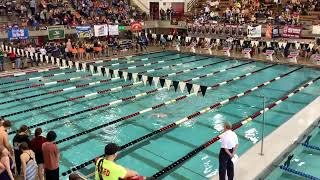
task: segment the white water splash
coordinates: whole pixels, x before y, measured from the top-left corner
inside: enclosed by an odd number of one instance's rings
[[[301,166],[305,164],[305,162],[301,162],[297,165],[300,166]]]
[[[207,155],[203,156],[201,159],[203,162],[204,169],[203,171],[203,175],[204,173],[207,179],[208,177],[208,179],[214,176],[218,173],[218,169],[213,169],[213,166],[211,164],[211,158]]]
[[[219,114],[217,114],[213,117],[213,121],[214,129],[220,132],[221,131],[223,130],[223,124],[225,119],[223,115]]]
[[[257,138],[258,132],[255,128],[252,128],[246,131],[245,132],[245,138],[249,139],[253,144],[257,143],[258,141],[258,136]]]
[[[296,158],[292,160],[295,162],[299,162],[300,160]]]

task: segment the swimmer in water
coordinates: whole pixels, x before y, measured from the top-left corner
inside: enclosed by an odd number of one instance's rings
[[[170,66],[171,71],[172,70],[176,70],[177,69],[173,66]]]
[[[167,114],[161,113],[156,113],[158,114],[154,114],[150,115],[153,117],[160,118],[166,118],[167,116]]]

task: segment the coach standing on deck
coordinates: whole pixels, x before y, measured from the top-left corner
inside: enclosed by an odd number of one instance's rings
[[[221,142],[221,147],[219,155],[219,179],[221,180],[225,180],[226,178],[226,173],[227,171],[228,180],[233,180],[234,174],[234,166],[232,160],[238,147],[238,138],[235,132],[232,131],[232,126],[229,122],[225,122],[224,125],[224,133],[220,136]]]

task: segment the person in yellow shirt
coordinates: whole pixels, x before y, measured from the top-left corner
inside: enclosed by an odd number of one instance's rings
[[[134,177],[139,176],[138,173],[132,170],[122,167],[124,166],[119,165],[114,162],[117,156],[117,153],[120,149],[121,148],[114,143],[110,143],[105,146],[105,157],[100,158],[96,161],[95,176],[95,180],[112,180],[125,179]]]

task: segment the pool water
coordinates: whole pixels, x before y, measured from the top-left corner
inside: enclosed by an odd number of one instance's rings
[[[113,91],[52,105],[53,103],[132,83],[128,80],[116,79],[108,82],[30,98],[1,105],[0,110],[0,115],[5,115],[45,105],[46,107],[6,117],[14,123],[13,131],[17,129],[24,124],[29,126],[54,119],[58,120],[40,126],[46,132],[55,130],[59,140],[131,114],[179,97],[189,93],[185,90],[184,92],[164,89],[142,96],[138,98],[95,110],[86,111],[66,118],[61,117],[90,108],[159,88],[154,86],[140,84],[127,87],[117,91]],[[177,127],[154,136],[121,151],[117,162],[146,176],[151,176],[157,172],[220,133],[223,121],[227,120],[235,124],[263,107],[263,96],[266,97],[266,105],[276,101],[305,82],[320,76],[320,70],[308,68],[302,68],[249,94],[228,103],[219,108],[215,109],[196,117]],[[214,104],[259,85],[280,75],[298,68],[298,66],[276,65],[244,78],[207,91],[205,97],[195,95],[150,111],[58,144],[61,151],[60,172],[64,172],[77,165],[103,154],[104,146],[111,141],[123,146],[127,143]],[[111,65],[125,60],[116,60],[94,64],[96,66],[107,66],[111,69],[131,68],[123,71],[133,72],[140,72],[161,67],[170,66],[148,73],[143,73],[149,76],[160,76],[217,62],[220,63],[176,75],[166,77],[166,79],[183,81],[242,64],[245,64],[208,77],[189,82],[205,86],[210,86],[248,73],[271,65],[260,62],[246,63],[248,61],[228,60],[220,58],[170,52],[161,52],[131,57],[132,62],[116,65]],[[83,77],[92,74],[89,72],[80,71],[46,78],[41,78],[41,82],[34,80],[0,85],[0,92],[28,86],[76,77],[82,77],[77,79],[50,85],[13,91],[0,94],[0,103],[25,97],[107,79],[109,78],[97,75],[90,77]],[[167,179],[206,179],[217,174],[220,143],[215,143],[202,151],[179,167],[161,177]],[[265,114],[266,121],[265,134],[269,134],[296,113],[320,95],[320,83],[318,81],[307,88],[293,96]],[[242,154],[261,139],[262,116],[235,131],[239,137],[239,145],[238,155]],[[34,73],[23,76],[0,79],[1,83],[22,79],[72,71],[76,69],[67,69],[38,73]],[[91,179],[95,178],[91,174],[94,170],[94,163],[78,170]],[[164,59],[164,63],[157,63],[142,67],[132,68],[133,66],[156,62]],[[10,134],[11,140],[15,134]],[[67,179],[65,175],[60,179]],[[183,65],[174,66],[179,63]],[[164,117],[159,117],[160,113]],[[192,60],[203,59],[198,61]]]
[[[315,177],[320,178],[320,171],[319,173],[320,166],[319,161],[320,163],[320,151],[300,145],[299,145],[289,154],[294,154],[294,156],[292,160],[291,159],[290,168],[291,168]],[[276,168],[268,175],[266,179],[271,180],[275,179],[280,180],[285,180],[289,179],[294,180],[302,179],[302,177],[282,170],[280,168]],[[320,147],[320,133],[319,128],[315,128],[311,133],[311,137],[309,141],[309,145]],[[286,159],[286,157],[283,162],[280,164],[283,164]]]

